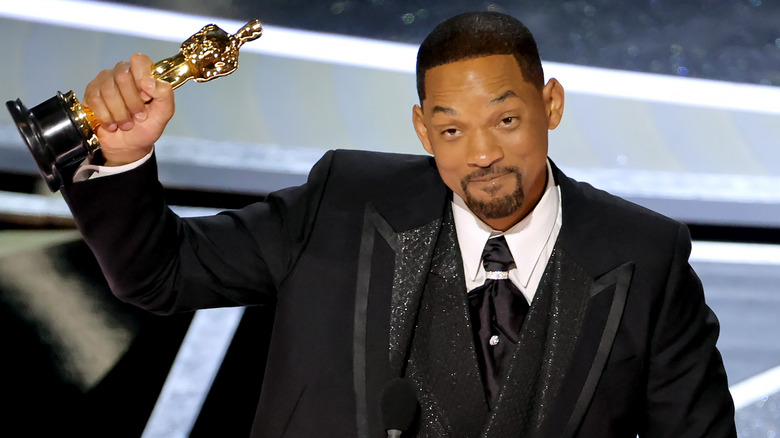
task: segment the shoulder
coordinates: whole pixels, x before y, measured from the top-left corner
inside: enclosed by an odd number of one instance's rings
[[[645,226],[654,229],[676,229],[682,226],[681,222],[602,190],[594,187],[586,182],[581,182],[565,177],[565,181],[560,184],[563,200],[572,210],[584,215],[596,217],[605,226],[622,228],[627,227]]]
[[[430,156],[355,150],[346,150],[339,149],[327,151],[311,169],[306,184],[301,187],[307,190],[328,191],[336,190],[340,195],[347,196],[363,193],[382,192],[390,189],[402,192],[415,187],[436,185],[441,182],[434,160]]]
[[[327,153],[310,177],[310,182],[318,181],[313,185],[323,187],[323,201],[330,209],[344,211],[363,210],[367,204],[371,204],[378,212],[398,230],[413,228],[441,216],[448,197],[448,191],[439,174],[432,156],[349,150],[336,150]]]
[[[443,185],[434,161],[431,156],[350,150],[337,150],[327,153],[331,156],[328,168],[328,185],[336,187],[344,194],[348,193],[357,194],[363,193],[368,194],[372,193],[381,194],[389,190],[395,193],[408,195],[425,188],[438,188]]]
[[[667,260],[680,251],[686,253],[690,251],[690,237],[688,229],[683,223],[594,187],[587,183],[575,181],[559,172],[558,175],[562,201],[563,221],[561,232],[562,239],[572,252],[578,254],[583,263],[592,266],[595,272],[606,268],[610,265],[627,261],[646,261],[654,264]]]
[[[401,173],[428,173],[436,169],[435,163],[432,156],[356,150],[336,150],[328,152],[332,155],[332,165],[334,169],[341,170],[348,169],[349,173],[357,177],[363,177],[376,178],[383,175],[395,175]]]

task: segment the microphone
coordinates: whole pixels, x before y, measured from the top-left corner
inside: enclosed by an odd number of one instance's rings
[[[380,406],[383,424],[384,428],[387,432],[388,438],[400,438],[401,434],[411,427],[416,415],[418,407],[418,402],[413,385],[409,380],[400,377],[396,377],[387,382],[382,391],[380,398]]]

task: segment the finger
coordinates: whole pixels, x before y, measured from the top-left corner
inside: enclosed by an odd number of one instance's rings
[[[124,97],[120,90],[120,86],[116,79],[123,75],[129,75],[129,63],[125,62],[121,62],[117,64],[112,73],[112,80],[105,81],[100,88],[100,93],[117,126],[122,130],[128,130],[132,128],[133,124],[133,120]],[[127,78],[118,80],[125,82]]]
[[[152,78],[152,73],[153,61],[146,55],[139,53],[135,53],[130,59],[130,70],[134,78],[139,89],[141,89],[141,97],[144,102],[147,103],[153,98],[143,91],[142,82],[145,78]]]
[[[175,106],[173,89],[170,83],[158,79],[146,78],[142,81],[143,90],[153,98],[147,106],[149,115],[159,122],[164,124],[172,117],[175,110]]]
[[[150,76],[141,80],[141,86],[142,90],[153,99],[166,99],[172,96],[172,92],[173,90],[171,84],[159,79],[155,79]]]
[[[175,108],[173,89],[170,83],[154,78],[152,72],[153,64],[150,58],[145,55],[137,54],[131,57],[131,70],[137,80],[140,78],[139,84],[141,89],[141,97],[147,96],[146,103],[147,117],[154,119],[156,123],[164,126],[173,115]]]
[[[94,80],[87,85],[83,100],[84,105],[92,111],[102,128],[112,132],[117,129],[117,125],[100,92],[101,84],[107,81],[113,81],[113,75],[111,70],[104,70],[98,74]]]
[[[141,121],[146,119],[146,114],[143,97],[132,72],[130,71],[131,67],[131,63],[119,63],[115,69],[114,79],[118,89],[125,103],[125,105],[130,115],[135,120]],[[124,125],[120,124],[120,129],[126,130],[132,128],[132,124],[126,124]]]

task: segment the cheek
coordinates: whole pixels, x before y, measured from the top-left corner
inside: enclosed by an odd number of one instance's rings
[[[521,170],[522,178],[522,184],[527,191],[540,176],[543,178],[546,173],[547,157],[547,148],[546,137],[541,137],[535,132],[529,130],[518,134],[507,140],[503,147],[506,159],[506,164],[516,166]]]
[[[527,171],[534,169],[541,164],[542,166],[546,162],[547,152],[547,144],[546,131],[538,132],[538,130],[527,129],[513,133],[503,139],[502,144],[503,150],[509,161]]]
[[[437,155],[435,159],[441,178],[448,187],[456,193],[462,196],[463,195],[460,183],[461,180],[466,174],[463,169],[462,163],[458,160],[451,157],[443,157]]]
[[[459,169],[463,166],[465,161],[461,149],[455,145],[449,144],[432,144],[434,158],[438,167],[441,172],[453,173],[457,173]]]

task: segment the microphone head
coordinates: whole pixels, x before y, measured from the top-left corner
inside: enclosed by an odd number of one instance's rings
[[[409,429],[413,422],[416,416],[418,408],[418,402],[413,385],[409,380],[397,377],[387,382],[384,387],[380,397],[380,406],[383,424],[385,430],[394,430],[405,431]]]

